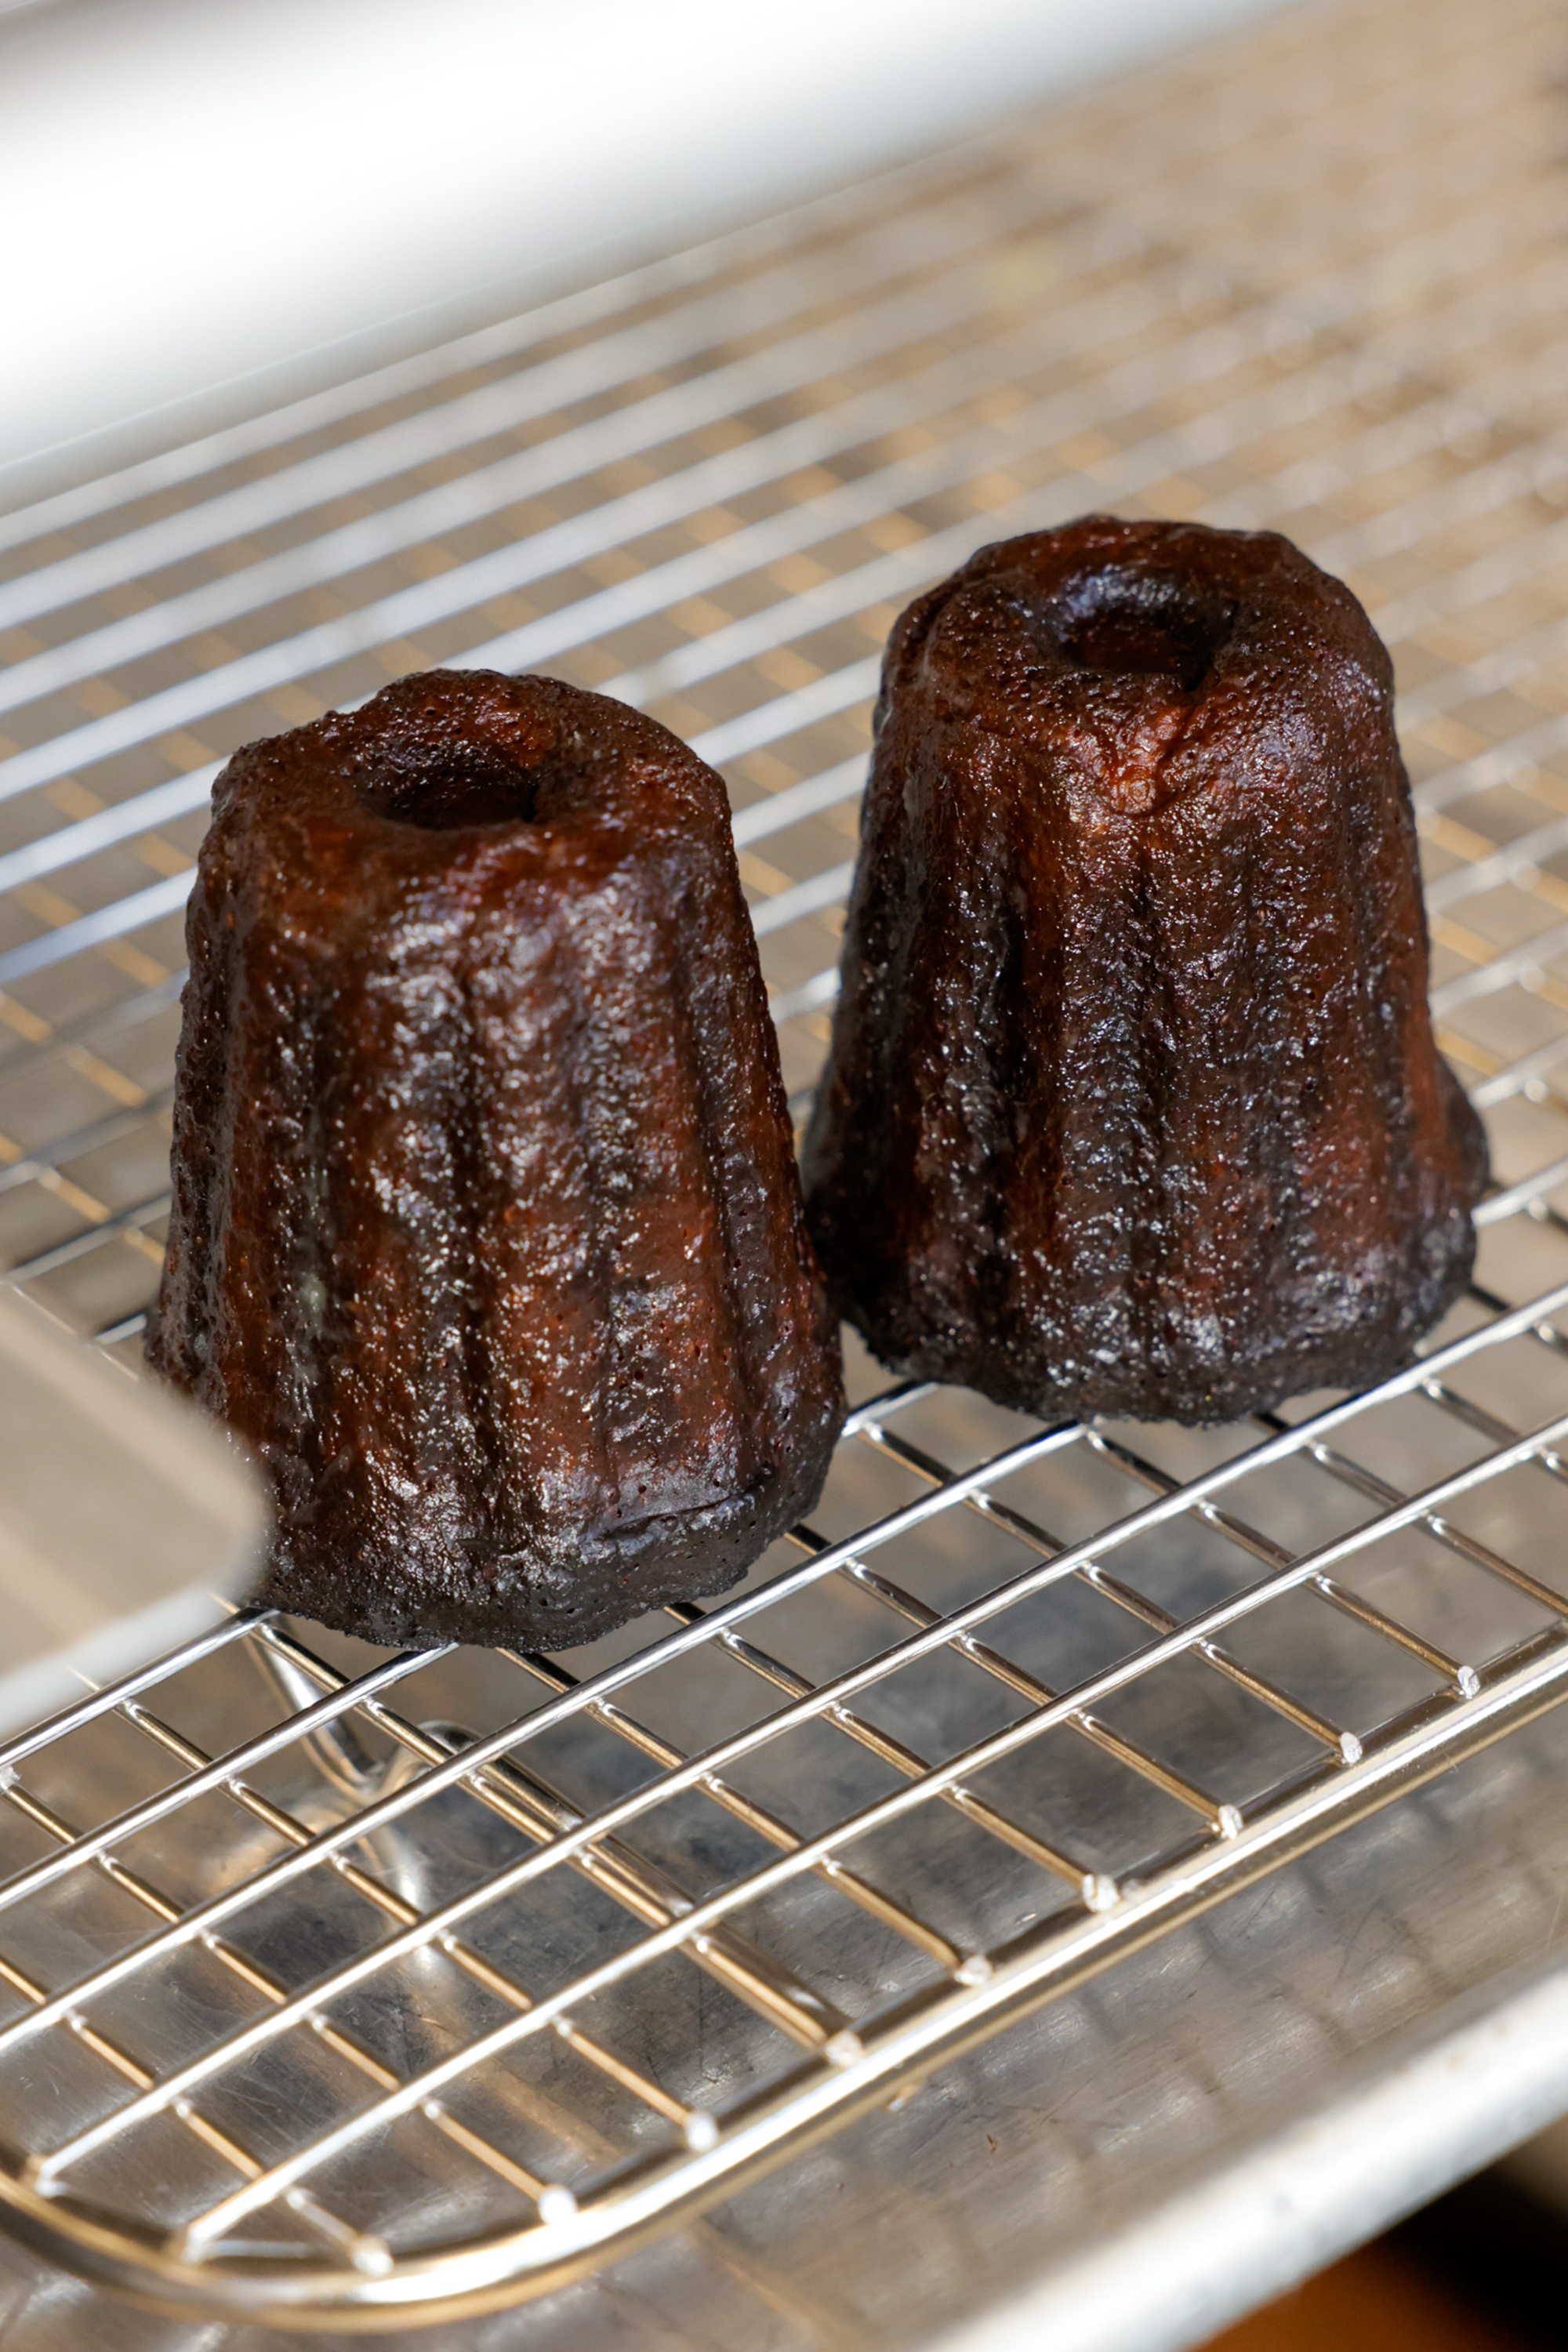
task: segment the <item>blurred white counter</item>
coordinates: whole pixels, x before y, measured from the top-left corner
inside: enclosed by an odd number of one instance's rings
[[[0,0],[0,215],[10,226],[0,279],[0,465],[500,281],[530,290],[551,276],[584,274],[878,164],[1142,53],[1216,29],[1258,8],[1261,0],[795,0],[784,9],[694,0]]]

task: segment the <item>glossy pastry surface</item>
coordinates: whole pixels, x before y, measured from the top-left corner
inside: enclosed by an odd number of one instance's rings
[[[1480,1124],[1435,1046],[1427,1004],[1427,947],[1407,782],[1394,735],[1392,664],[1355,597],[1279,536],[1096,517],[987,549],[901,615],[889,646],[831,1054],[805,1154],[809,1221],[838,1300],[884,1361],[1040,1412],[1220,1421],[1320,1385],[1361,1386],[1397,1367],[1467,1280],[1487,1159]]]
[[[842,1414],[837,1338],[805,1230],[774,1041],[719,778],[661,726],[627,708],[551,679],[437,672],[393,686],[365,707],[240,751],[221,777],[189,915],[191,965],[178,1068],[173,1227],[150,1360],[248,1439],[272,1471],[279,1513],[268,1599],[386,1643],[458,1640],[551,1648],[588,1638],[658,1602],[722,1589],[816,1499]]]

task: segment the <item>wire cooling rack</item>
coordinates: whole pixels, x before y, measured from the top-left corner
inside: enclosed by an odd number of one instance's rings
[[[0,1752],[0,2208],[53,2259],[180,2308],[329,2328],[478,2312],[579,2276],[870,2104],[907,2098],[933,2067],[1568,1696],[1568,465],[1563,246],[1540,13],[1516,0],[1478,28],[1458,7],[1358,9],[1303,19],[725,241],[537,310],[0,518],[0,1248],[16,1278],[132,1362],[161,1254],[182,910],[215,769],[228,750],[437,662],[549,668],[652,709],[724,769],[790,1085],[803,1108],[825,1043],[879,648],[896,608],[983,541],[1101,506],[1286,530],[1358,589],[1395,653],[1428,873],[1441,1041],[1489,1119],[1496,1169],[1474,1287],[1417,1364],[1364,1398],[1316,1398],[1229,1430],[1050,1426],[851,1363],[855,1406],[820,1510],[722,1603],[675,1610],[566,1656],[384,1653],[266,1614],[245,1614]]]

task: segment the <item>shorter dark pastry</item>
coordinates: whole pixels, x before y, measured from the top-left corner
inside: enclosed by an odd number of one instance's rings
[[[174,1210],[149,1359],[247,1438],[272,1471],[279,1518],[266,1599],[387,1643],[468,1641],[553,1648],[595,1636],[642,1609],[726,1587],[816,1498],[843,1412],[837,1339],[805,1227],[779,1063],[720,779],[660,725],[607,698],[544,678],[439,672],[402,681],[364,707],[238,752],[221,776],[194,893],[174,1122]]]
[[[1097,518],[988,548],[903,614],[889,642],[832,1050],[805,1154],[809,1223],[841,1306],[890,1366],[962,1382],[1034,1412],[1220,1421],[1320,1385],[1359,1386],[1395,1370],[1467,1280],[1487,1159],[1480,1124],[1435,1047],[1426,998],[1427,947],[1407,782],[1394,735],[1391,662],[1355,597],[1279,536]]]

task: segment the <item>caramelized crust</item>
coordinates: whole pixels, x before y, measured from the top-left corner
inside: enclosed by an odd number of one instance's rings
[[[471,1641],[552,1648],[593,1637],[645,1607],[723,1588],[816,1499],[842,1415],[837,1339],[805,1227],[777,1055],[720,779],[660,725],[609,699],[543,678],[438,672],[395,685],[365,707],[240,751],[221,777],[188,920],[191,963],[178,1066],[173,1225],[149,1359],[247,1438],[272,1471],[279,1513],[268,1600],[388,1643]]]
[[[1407,782],[1394,739],[1390,660],[1355,598],[1279,536],[1097,518],[986,549],[900,617],[889,647],[832,1051],[805,1155],[809,1223],[842,1306],[886,1362],[1039,1412],[1220,1421],[1320,1385],[1360,1386],[1396,1368],[1467,1280],[1487,1161],[1481,1126],[1434,1045],[1426,998],[1427,946]]]

